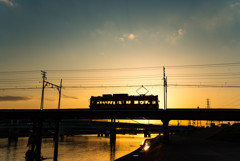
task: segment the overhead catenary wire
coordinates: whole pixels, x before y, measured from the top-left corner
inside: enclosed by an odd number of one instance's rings
[[[240,64],[240,62],[235,62],[233,63],[222,63],[208,64],[204,64],[188,65],[179,65],[165,66],[167,68],[204,68],[215,67],[219,67],[234,66],[239,66]]]
[[[236,73],[211,73],[187,74],[168,74],[168,77],[171,78],[180,78],[197,79],[217,79],[229,77],[238,78],[240,78],[240,73],[238,72]],[[95,81],[104,80],[122,80],[139,79],[146,79],[157,78],[162,79],[160,74],[157,74],[153,75],[142,75],[124,76],[116,76],[98,77],[63,77],[65,81],[66,80],[74,80],[78,81],[85,80],[97,80]],[[18,82],[25,81],[23,82],[37,81],[35,82],[39,81],[38,78],[0,78],[0,82]],[[53,80],[57,80],[60,78],[54,77],[50,79]]]
[[[206,85],[202,84],[200,85],[194,84],[168,84],[168,87],[189,87],[206,88],[240,88],[240,85]],[[64,86],[63,89],[65,89],[84,88],[117,88],[135,87],[139,87],[143,85],[137,84],[139,85],[135,84],[137,85],[103,85],[93,86],[89,85],[77,86]],[[41,89],[41,87],[12,87],[8,88],[0,88],[0,90],[28,90]],[[164,85],[162,84],[146,84],[143,86],[148,87],[160,87]]]
[[[52,72],[91,72],[108,71],[118,71],[125,70],[123,71],[130,70],[149,70],[158,69],[162,69],[163,66],[153,66],[149,67],[141,67],[123,68],[104,68],[86,69],[67,69],[51,70],[47,70],[45,71]],[[186,65],[174,65],[164,66],[167,68],[201,68],[218,67],[235,66],[240,66],[240,62],[236,62],[234,63],[224,63],[208,64],[204,64]],[[36,73],[41,71],[39,70],[24,70],[22,71],[0,71],[0,74],[15,74]]]
[[[67,72],[69,74],[62,77],[66,82],[64,88],[107,88],[138,87],[142,85],[147,86],[163,86],[156,83],[162,80],[162,74],[140,75],[132,74],[116,76],[111,75],[101,76],[97,77],[87,76],[83,74],[83,76],[71,76],[71,72],[82,72],[93,71],[97,72],[102,71],[113,71],[117,70],[121,71],[150,70],[161,69],[163,66],[154,66],[150,67],[121,68],[92,69],[81,69],[59,70],[48,70],[48,72],[55,72],[59,73],[63,72]],[[222,72],[190,73],[174,73],[170,72],[167,73],[168,79],[168,87],[184,87],[211,88],[239,88],[239,84],[237,81],[240,77],[240,72]],[[40,70],[32,70],[28,71],[10,71],[0,72],[0,74],[8,74],[0,78],[0,90],[11,90],[15,89],[20,90],[26,90],[37,89],[40,82],[38,75]],[[218,64],[208,64],[186,65],[166,66],[166,68],[178,69],[179,68],[192,68],[219,67],[240,66],[240,63],[220,63]],[[51,80],[59,80],[59,77],[53,74],[54,77],[51,77]],[[117,83],[117,85],[108,85],[110,81],[114,81],[111,83]],[[25,74],[24,76],[18,74],[18,77],[14,77],[16,73]],[[190,82],[183,79],[191,80]],[[203,80],[205,81],[198,81]],[[148,83],[153,82],[150,84]],[[138,83],[138,85],[135,84]]]

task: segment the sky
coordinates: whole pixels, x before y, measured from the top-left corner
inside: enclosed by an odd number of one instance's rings
[[[219,86],[239,86],[240,63],[240,0],[203,0],[199,1],[181,0],[101,0],[70,0],[66,1],[60,0],[0,0],[0,108],[39,108],[41,93],[41,69],[47,72],[48,81],[57,84],[63,79],[63,92],[61,104],[62,108],[88,108],[89,98],[93,95],[101,95],[107,93],[128,93],[136,96],[136,90],[143,85],[149,90],[149,94],[159,95],[161,109],[163,105],[162,66],[166,66],[166,73],[168,77],[168,108],[175,108],[206,108],[206,98],[210,99],[211,107],[222,108],[240,108],[239,88],[235,87],[220,88]],[[57,108],[58,93],[56,89],[47,89],[45,95],[45,108]],[[204,88],[196,85],[218,85],[218,87]],[[113,85],[124,87],[109,87],[103,88],[98,86],[111,86]],[[192,84],[194,87],[176,85]],[[197,67],[192,65],[203,65]],[[37,89],[27,89],[33,87]]]

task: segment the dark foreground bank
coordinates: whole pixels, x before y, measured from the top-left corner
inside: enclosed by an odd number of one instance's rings
[[[166,144],[162,142],[162,138],[159,136],[155,138],[150,142],[152,142],[150,148],[144,152],[144,145],[135,151],[123,157],[116,160],[117,161],[239,161],[240,159],[240,152],[239,154],[240,149],[239,136],[240,132],[239,127],[218,128],[208,129],[203,129],[197,130],[191,133],[175,135],[170,137],[170,143]]]

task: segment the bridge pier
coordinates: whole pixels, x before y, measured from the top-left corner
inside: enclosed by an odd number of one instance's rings
[[[18,140],[19,133],[19,129],[17,128],[9,128],[8,133],[8,142],[13,142],[11,141],[17,142]],[[11,124],[13,127],[17,124],[19,124],[19,120],[16,120],[16,124],[13,119],[12,121],[11,119]]]
[[[169,127],[168,129],[169,121],[171,120],[167,119],[163,119],[161,120],[163,124],[163,142],[165,143],[169,143]]]
[[[60,125],[59,129],[60,127],[59,131],[60,129],[60,135],[59,133],[61,141],[65,140],[64,139],[65,129],[63,129]]]
[[[106,132],[105,131],[101,129],[102,130],[98,130],[98,137],[103,137],[105,133],[106,135]]]
[[[41,161],[42,159],[41,152],[42,136],[42,132],[43,120],[41,119],[37,120],[33,120],[33,128],[32,126],[33,131],[30,137],[29,136],[28,146],[32,147],[26,152],[26,159],[28,160]],[[60,119],[57,118],[55,121],[55,127],[54,144],[54,161],[57,161],[58,155],[58,151],[59,133],[59,129]]]
[[[42,136],[42,130],[43,120],[41,119],[37,120],[33,120],[32,133],[29,137],[28,143],[28,147],[29,145],[30,147],[26,153],[25,155],[26,159],[27,160],[34,161],[32,160],[36,161],[40,161],[42,160],[41,153]]]
[[[111,131],[110,136],[110,153],[111,151],[110,156],[110,161],[114,161],[115,159],[116,144],[116,131]]]
[[[149,131],[150,130],[145,129],[144,132],[144,137],[151,137],[151,135]]]
[[[105,137],[109,137],[111,132],[107,130],[106,132],[105,130]]]
[[[36,150],[36,161],[41,161],[41,151],[42,137],[42,130],[43,120],[41,119],[39,119],[38,123],[38,127],[36,131],[37,131],[37,135]]]
[[[116,140],[116,126],[115,128],[116,124],[116,120],[115,119],[111,119],[111,123],[110,132],[110,139]]]
[[[115,119],[111,119],[110,132],[110,153],[111,151],[110,156],[110,161],[114,161],[115,159],[116,141],[116,126],[115,128],[116,124],[116,120]]]
[[[116,130],[114,126],[113,126],[110,131],[110,140],[113,139],[111,140],[116,140]]]
[[[54,161],[57,161],[58,155],[58,149],[59,135],[59,129],[60,119],[57,118],[55,121],[55,128],[54,143]]]

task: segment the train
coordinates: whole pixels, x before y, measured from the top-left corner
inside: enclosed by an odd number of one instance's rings
[[[119,94],[104,94],[101,96],[91,96],[90,101],[90,109],[158,109],[159,107],[158,100],[158,96],[156,95],[137,95]]]

